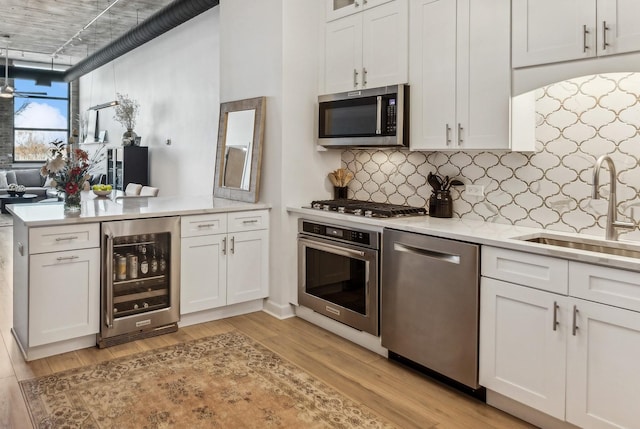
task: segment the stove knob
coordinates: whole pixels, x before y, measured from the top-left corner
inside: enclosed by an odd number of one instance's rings
[[[345,212],[345,207],[340,206],[340,207],[337,208],[337,212],[340,213],[344,214]]]
[[[328,204],[326,204],[322,206],[322,209],[326,211],[329,211],[330,209],[330,205]]]
[[[364,216],[367,217],[371,217],[373,216],[373,212],[371,210],[367,210],[364,212]]]
[[[356,215],[360,216],[364,213],[362,213],[362,209],[358,208],[357,208],[353,210],[353,214]]]

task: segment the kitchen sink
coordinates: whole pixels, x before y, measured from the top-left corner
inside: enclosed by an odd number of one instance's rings
[[[588,251],[613,255],[640,259],[640,246],[620,242],[602,241],[596,239],[592,239],[575,237],[570,237],[547,234],[538,234],[530,236],[518,237],[514,239],[535,243],[557,247],[561,247],[571,249]]]

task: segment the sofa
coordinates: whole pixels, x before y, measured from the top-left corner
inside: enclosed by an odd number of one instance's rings
[[[11,184],[23,185],[26,189],[26,193],[38,195],[35,201],[46,199],[57,195],[57,190],[47,184],[47,178],[41,176],[40,169],[31,168],[33,169],[20,169],[0,171],[0,195],[8,194],[8,186]]]

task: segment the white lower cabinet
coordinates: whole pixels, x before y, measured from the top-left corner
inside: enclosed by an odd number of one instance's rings
[[[559,295],[484,277],[481,282],[480,384],[490,389],[564,421],[565,413],[565,388],[567,314],[565,302],[567,298]],[[559,322],[554,326],[554,320]]]
[[[268,210],[182,217],[181,266],[181,314],[187,314],[268,297]]]
[[[100,285],[100,248],[94,248],[71,251],[39,254],[30,256],[29,333],[29,346],[32,347],[98,333],[99,329]]]
[[[508,281],[507,270],[496,279],[483,275],[481,282],[480,361],[480,384],[491,390],[558,419],[585,428],[639,428],[638,387],[640,383],[640,373],[637,369],[640,352],[640,312],[589,301],[572,296],[575,290],[593,290],[599,293],[624,290],[625,294],[636,295],[639,281],[631,282],[630,277],[639,278],[640,274],[618,269],[605,268],[607,281],[603,283],[603,267],[570,261],[568,275],[563,281],[568,284],[569,296]],[[509,252],[513,254],[515,260],[521,260],[526,253],[498,249],[502,258],[507,261]],[[490,257],[495,249],[484,246],[483,257]],[[625,285],[615,284],[618,278],[626,279]],[[515,269],[513,278],[523,275]],[[553,289],[562,289],[562,285],[555,284]]]

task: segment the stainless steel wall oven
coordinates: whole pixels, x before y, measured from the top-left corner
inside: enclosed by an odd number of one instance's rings
[[[179,293],[180,217],[166,217],[160,218],[106,222],[102,224],[103,241],[102,246],[103,263],[101,327],[97,342],[100,347],[106,347],[132,340],[176,331],[179,318]]]
[[[379,233],[362,229],[300,219],[298,241],[298,298],[299,304],[347,325],[377,336],[379,332],[379,288],[378,284],[379,270]]]

